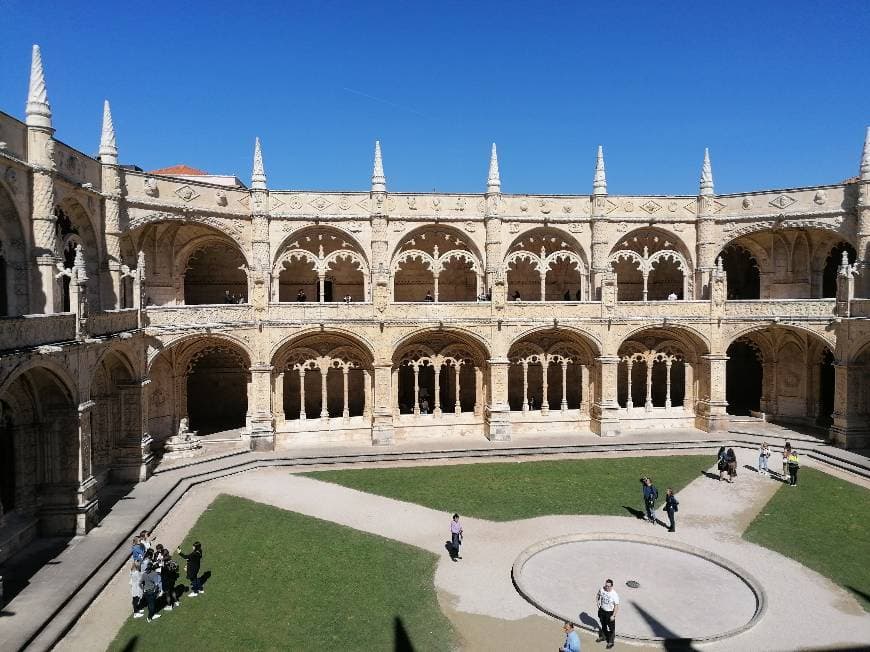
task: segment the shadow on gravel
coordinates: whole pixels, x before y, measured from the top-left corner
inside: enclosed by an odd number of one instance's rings
[[[709,479],[719,481],[721,477],[717,474],[706,471],[705,472],[704,470],[703,475]]]
[[[579,614],[580,623],[585,626],[590,628],[594,631],[600,630],[600,625],[597,619],[592,616],[584,611]]]
[[[663,649],[669,652],[697,652],[697,648],[692,645],[692,639],[681,637],[671,630],[664,624],[647,611],[635,603],[633,605],[651,628],[656,636],[666,639],[662,643]]]
[[[623,508],[638,519],[646,519],[646,515],[644,511],[628,506],[623,505]]]

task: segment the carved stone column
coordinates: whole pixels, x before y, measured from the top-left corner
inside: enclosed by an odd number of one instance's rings
[[[268,364],[253,364],[250,369],[251,386],[250,397],[251,405],[247,406],[250,417],[250,444],[251,450],[274,450],[275,442],[274,419],[271,402],[272,393],[271,388],[272,366]]]
[[[707,388],[707,396],[701,398],[702,410],[702,417],[696,420],[698,426],[708,432],[727,430],[729,423],[729,418],[726,411],[727,407],[726,394],[726,364],[729,356],[722,354],[709,354],[703,356],[708,377]]]
[[[493,358],[488,361],[488,384],[487,401],[485,413],[485,432],[488,439],[492,441],[509,441],[511,436],[510,407],[508,401],[508,380],[510,361],[506,358]]]
[[[84,534],[96,525],[98,514],[97,482],[93,476],[92,463],[92,409],[95,405],[94,401],[87,401],[78,405],[78,459],[76,499],[76,534]]]
[[[715,222],[714,215],[715,201],[711,190],[710,194],[698,196],[698,213],[696,227],[697,240],[696,255],[697,262],[695,278],[695,299],[708,299],[710,295],[710,285],[711,275],[715,268],[715,260],[717,255],[715,237]]]
[[[151,381],[147,378],[119,384],[120,406],[120,430],[115,444],[118,449],[116,466],[111,471],[120,481],[135,482],[146,480],[151,475],[154,459],[151,449],[152,439],[147,429],[148,419],[148,405],[146,387]],[[184,403],[186,409],[186,399]]]
[[[609,253],[607,229],[607,221],[604,215],[606,204],[606,196],[594,196],[592,200],[591,233],[591,286],[589,292],[590,300],[599,300],[601,296],[601,289],[602,277],[609,269],[607,261]]]
[[[285,371],[282,371],[274,375],[273,386],[273,413],[276,426],[286,420],[286,416],[284,410],[284,389]]]
[[[864,180],[863,175],[860,183],[857,209],[856,232],[857,258],[856,256],[857,281],[856,296],[863,298],[870,298],[870,178]]]
[[[598,389],[592,409],[590,427],[593,432],[602,436],[615,436],[619,434],[619,407],[617,399],[617,375],[620,358],[616,356],[603,356],[596,358],[598,382]]]
[[[31,311],[35,313],[53,313],[62,311],[62,295],[61,286],[55,276],[57,270],[55,266],[58,259],[59,247],[57,237],[56,218],[53,213],[55,198],[52,169],[35,169],[33,175],[32,199],[33,213],[34,251],[36,267],[36,275],[32,297]]]
[[[390,297],[390,267],[388,237],[387,231],[388,227],[387,216],[379,212],[385,209],[386,198],[384,193],[373,193],[372,200],[373,208],[378,212],[371,217],[372,235],[372,278],[371,282],[372,294],[371,300],[379,312],[386,310]]]
[[[394,441],[394,430],[392,400],[393,393],[391,380],[393,375],[391,362],[381,361],[374,365],[374,404],[372,422],[372,442],[376,445],[391,445]]]
[[[485,196],[485,212],[484,221],[486,238],[485,243],[485,281],[486,287],[482,292],[488,292],[493,289],[498,278],[502,262],[502,244],[501,239],[502,221],[498,214],[501,201],[500,186],[490,185]]]
[[[861,386],[859,375],[864,371],[850,368],[847,362],[836,361],[835,366],[835,388],[833,422],[830,432],[830,438],[835,444],[844,448],[855,449],[867,448],[870,444],[870,427],[865,415],[860,414],[861,400],[860,392]]]

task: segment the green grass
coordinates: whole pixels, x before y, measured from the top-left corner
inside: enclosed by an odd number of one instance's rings
[[[149,624],[144,619],[128,620],[108,649],[113,650],[390,650],[405,633],[416,650],[451,650],[456,642],[452,628],[437,604],[433,580],[437,555],[345,527],[232,496],[220,495],[197,521],[184,543],[186,551],[195,539],[204,542],[203,573],[211,571],[204,596],[182,600],[182,607]]]
[[[817,470],[806,468],[800,470],[798,487],[793,489],[783,485],[743,534],[744,539],[781,553],[820,573],[855,594],[866,610],[870,611],[870,512],[870,491]]]
[[[309,472],[307,476],[367,492],[421,505],[442,511],[497,521],[506,521],[545,515],[576,514],[628,515],[629,509],[642,509],[640,476],[651,475],[663,502],[666,488],[670,486],[677,492],[713,464],[709,455],[650,457],[469,464],[398,468],[375,468]]]

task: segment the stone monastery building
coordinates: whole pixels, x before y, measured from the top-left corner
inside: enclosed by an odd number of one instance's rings
[[[761,415],[778,422],[822,426],[841,447],[870,447],[870,131],[857,176],[840,184],[716,195],[709,156],[704,153],[698,196],[616,196],[607,193],[603,152],[599,147],[590,195],[517,195],[503,192],[494,145],[484,193],[389,193],[380,148],[376,142],[370,192],[312,192],[269,189],[259,140],[255,145],[250,188],[234,177],[214,176],[184,166],[149,172],[120,164],[109,104],[105,103],[99,153],[95,159],[55,139],[40,52],[35,46],[24,122],[0,112],[0,478],[4,528],[22,542],[35,533],[82,533],[96,521],[100,498],[111,484],[147,479],[167,438],[188,426],[202,434],[236,429],[253,450],[271,450],[299,442],[364,441],[386,446],[402,440],[451,436],[499,440],[553,432],[590,432],[612,438],[634,429],[696,428],[711,431],[727,428],[732,415]]]

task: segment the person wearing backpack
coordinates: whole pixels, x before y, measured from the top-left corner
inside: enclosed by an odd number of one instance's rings
[[[144,599],[148,607],[148,611],[146,621],[149,622],[160,618],[161,616],[157,611],[156,600],[157,602],[158,584],[160,577],[156,566],[152,564],[148,569],[143,572],[141,579]]]
[[[643,486],[643,497],[646,517],[650,523],[656,524],[655,503],[658,497],[658,492],[656,488],[649,477],[645,477],[641,479]]]
[[[169,612],[175,607],[181,606],[177,599],[177,595],[175,586],[179,575],[179,569],[178,565],[171,557],[169,549],[163,548],[163,563],[161,573],[162,584],[166,602],[166,608]]]
[[[669,522],[669,526],[668,531],[673,533],[675,530],[675,514],[678,509],[679,503],[674,494],[673,490],[669,487],[666,492],[666,499],[664,508],[668,516]]]

